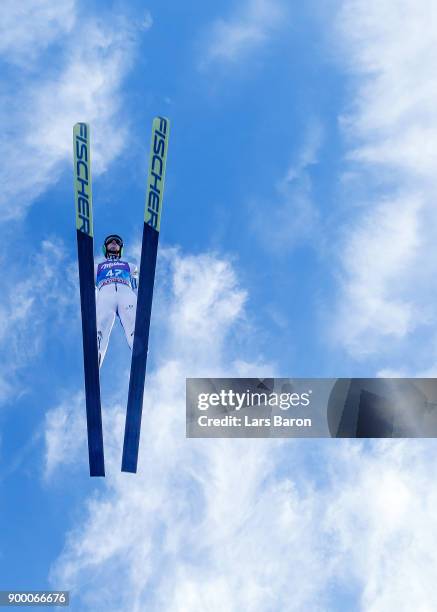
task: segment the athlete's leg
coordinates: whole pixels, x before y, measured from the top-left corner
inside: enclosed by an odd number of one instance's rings
[[[116,294],[114,284],[103,286],[100,290],[97,290],[96,301],[97,327],[97,336],[99,359],[99,366],[102,365],[108,345],[110,335],[115,319],[117,308]]]
[[[133,344],[135,324],[137,297],[134,291],[128,287],[122,285],[118,287],[118,309],[117,311],[125,333],[126,339],[132,351]]]

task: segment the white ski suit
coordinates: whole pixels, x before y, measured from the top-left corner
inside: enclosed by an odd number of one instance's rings
[[[124,260],[113,258],[107,258],[95,266],[96,292],[97,335],[99,358],[99,366],[102,365],[108,345],[110,335],[116,316],[120,319],[129,346],[132,351],[134,333],[137,297],[136,293],[138,276],[137,267]]]

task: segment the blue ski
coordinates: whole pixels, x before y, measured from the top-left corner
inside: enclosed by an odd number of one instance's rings
[[[153,121],[146,200],[138,289],[138,295],[128,397],[122,461],[122,471],[136,473],[137,466],[144,390],[154,281],[163,197],[166,162],[170,124],[168,119],[161,117],[155,117]]]
[[[74,178],[78,259],[80,291],[82,323],[84,367],[89,459],[90,476],[105,476],[99,374],[97,340],[94,264],[93,232],[92,195],[89,125],[82,123],[77,123],[73,129],[74,165]]]

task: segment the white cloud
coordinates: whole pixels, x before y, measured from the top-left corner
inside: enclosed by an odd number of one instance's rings
[[[70,467],[76,463],[80,455],[85,456],[87,452],[86,439],[86,421],[84,411],[85,401],[83,391],[61,403],[60,405],[46,413],[45,432],[45,444],[46,448],[45,469],[45,477],[50,478],[55,470],[61,465],[66,465]],[[69,431],[69,435],[65,436],[65,431]]]
[[[104,609],[155,610],[260,610],[286,602],[289,610],[316,609],[319,590],[329,577],[321,549],[316,544],[310,526],[315,517],[310,495],[301,498],[289,480],[278,481],[273,473],[283,442],[268,440],[185,440],[184,404],[185,376],[206,374],[205,367],[211,362],[210,375],[237,374],[250,368],[248,362],[237,361],[235,371],[232,364],[233,348],[238,342],[238,321],[243,315],[243,293],[229,262],[209,254],[184,258],[177,252],[168,251],[161,264],[167,267],[170,294],[163,307],[161,295],[154,311],[164,310],[165,323],[159,334],[160,367],[148,373],[145,398],[139,474],[133,476],[119,473],[125,408],[117,404],[104,412],[106,461],[107,467],[106,490],[99,499],[89,500],[84,521],[73,530],[67,540],[65,550],[53,569],[52,582],[67,585],[84,609],[95,609],[97,592]],[[86,470],[86,450],[77,443],[77,427],[70,419],[85,421],[76,408],[64,406],[55,409],[48,417],[47,467],[52,474],[68,454],[69,463],[78,463],[81,470]],[[254,353],[252,375],[273,371]],[[174,351],[174,337],[184,344],[182,354]],[[306,583],[300,577],[315,573],[317,577]],[[294,563],[282,563],[292,553]],[[209,356],[204,355],[204,346],[208,346]],[[294,593],[291,601],[288,594],[290,587]],[[124,588],[116,578],[122,575]],[[196,313],[198,326],[191,314]]]
[[[296,161],[290,166],[285,175],[275,186],[275,193],[265,202],[255,201],[250,204],[250,212],[251,226],[260,241],[266,249],[278,254],[287,252],[309,240],[314,244],[318,242],[317,238],[319,222],[319,214],[312,198],[312,186],[310,172],[310,167],[318,163],[318,154],[322,140],[322,128],[318,122],[313,122],[309,127],[306,135],[306,139]]]
[[[57,181],[65,163],[71,164],[72,150],[72,127],[78,121],[90,122],[92,130],[91,134],[94,174],[101,173],[122,149],[127,135],[125,123],[118,120],[121,109],[121,83],[131,64],[133,52],[133,37],[131,29],[122,18],[113,17],[111,23],[84,16],[74,24],[73,16],[64,23],[62,16],[67,9],[74,14],[74,5],[67,3],[58,5],[59,14],[42,2],[32,2],[33,9],[24,15],[15,9],[8,16],[8,20],[23,32],[23,37],[27,36],[23,47],[29,46],[34,52],[26,55],[27,64],[17,67],[12,78],[6,75],[3,81],[3,108],[0,112],[0,118],[7,129],[3,134],[4,163],[0,171],[0,177],[4,186],[0,199],[0,219],[6,220],[23,215],[29,205],[50,185]],[[3,49],[6,59],[15,58],[18,51],[9,47]],[[40,46],[34,41],[44,39],[47,52],[39,56]],[[51,34],[45,38],[47,27]]]
[[[83,515],[67,536],[64,551],[51,570],[51,583],[70,589],[74,603],[82,609],[186,611],[220,610],[312,610],[341,609],[343,598],[348,601],[345,609],[363,609],[370,612],[423,609],[436,598],[433,568],[437,560],[434,544],[437,527],[435,516],[436,490],[430,483],[429,466],[436,458],[431,442],[384,440],[369,445],[356,441],[185,439],[184,376],[202,374],[206,365],[198,361],[199,347],[204,341],[211,351],[212,375],[233,374],[233,349],[238,342],[238,319],[244,316],[241,287],[229,262],[209,254],[185,258],[177,251],[168,249],[160,262],[165,285],[159,288],[158,312],[159,340],[150,350],[162,352],[159,366],[147,374],[139,472],[136,476],[119,472],[125,408],[118,401],[104,411],[107,476],[98,495],[92,494],[85,503]],[[85,471],[87,458],[84,437],[85,419],[79,397],[58,407],[47,416],[47,476],[55,475],[60,465]],[[258,366],[252,375],[274,373],[253,351]],[[202,318],[199,331],[187,316],[188,305]],[[172,338],[182,338],[185,346],[179,359]],[[315,461],[308,461],[308,449]],[[242,367],[251,369],[249,360]]]
[[[342,576],[345,589],[350,584],[357,585],[361,594],[360,603],[353,608],[374,612],[380,612],[418,610],[431,611],[437,598],[433,567],[437,561],[437,554],[433,545],[437,530],[437,523],[433,509],[437,500],[437,489],[432,483],[429,468],[436,457],[434,444],[428,441],[410,440],[397,441],[387,440],[371,444],[369,453],[362,445],[347,443],[333,453],[330,462],[332,473],[331,490],[327,500],[327,520],[325,526],[332,532],[337,576]]]
[[[141,28],[144,30],[147,30],[151,28],[153,24],[153,18],[150,12],[151,11],[145,11],[141,24]]]
[[[432,25],[437,13],[436,4],[429,1],[351,0],[344,3],[338,26],[343,42],[343,57],[352,75],[352,102],[342,122],[349,145],[348,161],[353,168],[355,185],[361,189],[359,208],[346,210],[347,220],[340,245],[336,241],[336,251],[341,253],[341,286],[335,324],[336,337],[353,356],[362,356],[383,351],[399,353],[401,341],[414,341],[414,333],[428,325],[428,335],[435,335],[435,301],[437,294],[431,281],[436,272],[437,249],[435,241],[437,183],[435,171],[437,159],[437,111],[433,103],[436,93],[433,59],[437,52],[437,34]],[[348,195],[354,197],[353,186]],[[363,186],[368,193],[362,196]]]
[[[0,53],[8,62],[16,62],[24,68],[32,60],[52,43],[70,32],[74,26],[76,17],[75,0],[58,0],[54,2],[50,0],[21,0],[17,2],[13,0],[2,0],[2,19],[0,23]]]
[[[408,269],[414,263],[420,243],[418,228],[418,217],[422,203],[412,196],[388,202],[381,202],[378,207],[373,206],[367,216],[361,217],[358,227],[350,230],[350,234],[345,240],[343,255],[344,275],[342,281],[342,289],[341,302],[337,311],[338,321],[335,333],[341,338],[344,345],[354,356],[363,356],[370,353],[383,350],[387,337],[401,339],[414,330],[420,320],[420,312],[411,291]]]
[[[67,260],[60,243],[45,239],[41,244],[39,254],[32,263],[30,272],[22,267],[17,271],[11,263],[9,270],[12,276],[21,279],[4,291],[0,311],[0,348],[7,357],[3,362],[0,377],[0,404],[10,397],[26,390],[23,381],[18,381],[17,375],[22,368],[38,356],[44,344],[60,323],[71,315],[70,309],[77,299],[77,288],[74,282],[76,275],[73,264]],[[51,326],[47,328],[47,316],[50,316]],[[65,274],[59,273],[62,268]]]
[[[267,43],[274,31],[282,24],[285,14],[285,8],[279,0],[246,0],[244,4],[237,9],[226,19],[218,18],[206,29],[205,40],[200,67],[204,67],[212,63],[219,62],[224,63],[235,62]]]
[[[246,294],[238,285],[235,271],[228,261],[219,259],[209,253],[198,256],[181,257],[177,255],[172,259],[173,283],[172,291],[175,298],[170,309],[167,313],[172,330],[172,351],[175,357],[183,358],[184,348],[188,347],[190,362],[198,369],[208,368],[210,372],[218,366],[214,359],[218,357],[223,364],[223,352],[226,352],[226,332],[232,324],[235,328],[243,314],[243,310]],[[197,347],[193,353],[193,343]]]

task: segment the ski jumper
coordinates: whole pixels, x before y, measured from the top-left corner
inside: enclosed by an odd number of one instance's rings
[[[108,258],[96,265],[96,303],[97,325],[97,335],[99,358],[99,366],[102,365],[108,345],[109,339],[116,316],[120,319],[129,346],[132,350],[134,334],[137,298],[136,291],[137,287],[138,271],[136,266],[118,258]]]

